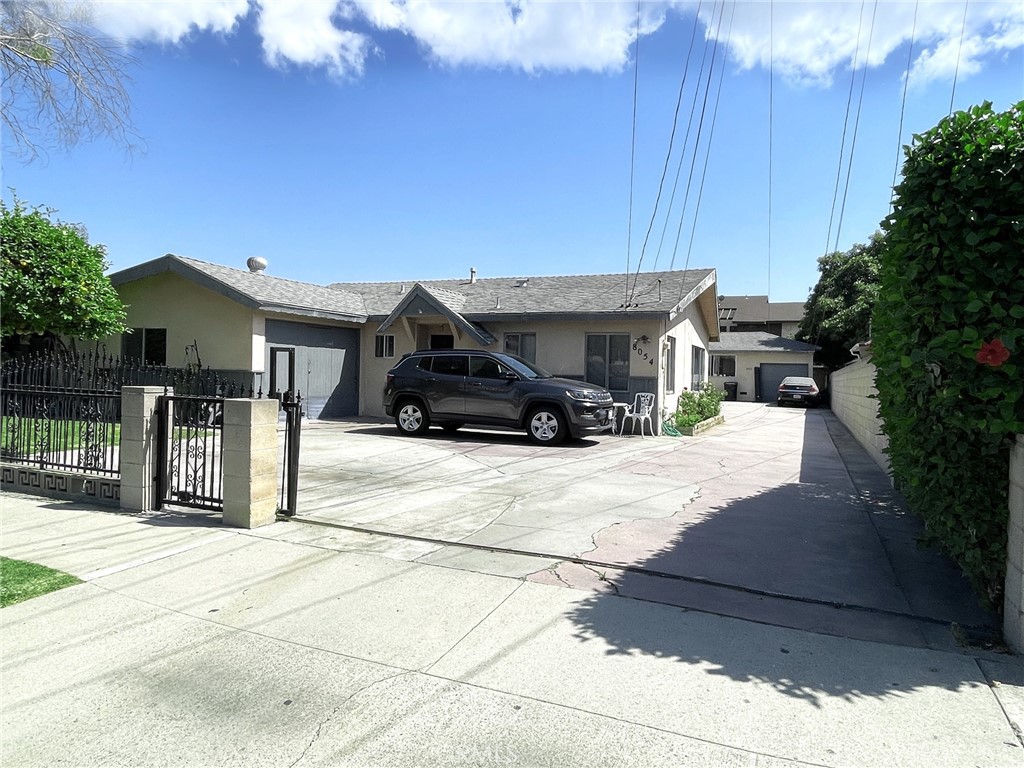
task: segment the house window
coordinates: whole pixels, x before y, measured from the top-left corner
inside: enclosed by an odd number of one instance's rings
[[[393,358],[395,355],[395,336],[390,334],[375,335],[375,358]]]
[[[705,370],[705,360],[706,352],[702,347],[692,346],[692,364],[691,368],[692,382],[692,390],[697,391],[701,390],[706,377]]]
[[[122,358],[150,365],[166,366],[167,362],[166,356],[167,342],[167,330],[163,328],[132,328],[129,333],[122,334]]]
[[[516,355],[532,363],[536,363],[536,333],[507,333],[504,338],[504,350],[506,353]]]
[[[585,380],[613,391],[625,392],[629,390],[630,339],[628,334],[588,334],[586,338],[586,365]]]
[[[736,377],[736,357],[729,355],[711,355],[711,375]]]
[[[666,392],[674,392],[676,388],[676,338],[669,336],[667,339],[667,345],[665,349]]]

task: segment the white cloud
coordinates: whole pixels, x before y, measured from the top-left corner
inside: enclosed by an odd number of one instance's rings
[[[156,2],[141,2],[137,0],[96,0],[92,5],[94,21],[99,28],[112,37],[125,41],[148,40],[169,43],[180,43],[193,31],[205,31],[217,33],[230,33],[241,18],[249,13],[249,0],[179,0]]]
[[[335,76],[359,76],[374,49],[373,31],[399,31],[417,42],[429,60],[448,66],[507,67],[533,73],[547,71],[614,71],[628,65],[636,35],[636,0],[183,0],[94,0],[97,21],[103,30],[124,40],[149,39],[181,44],[195,30],[229,34],[243,18],[254,18],[270,66],[298,65],[325,68]],[[1024,46],[1024,14],[1018,0],[970,0],[964,27],[964,2],[957,0],[781,0],[757,2],[748,0],[727,4],[719,26],[720,3],[715,0],[643,0],[640,36],[658,33],[670,13],[690,15],[698,10],[708,39],[720,38],[741,68],[768,67],[790,82],[826,86],[852,66],[877,66],[914,39],[913,84],[979,72],[988,57]]]
[[[434,60],[444,64],[515,68],[530,72],[542,70],[614,70],[623,67],[629,59],[629,47],[635,39],[636,2],[593,2],[586,0],[571,2],[541,2],[526,0],[503,2],[450,2],[442,0],[390,0],[358,0],[359,8],[371,23],[381,28],[400,30],[417,40]],[[644,3],[642,7],[641,34],[650,34],[663,24],[668,3]]]
[[[848,71],[851,66],[878,66],[903,45],[914,43],[914,61],[911,71],[912,82],[919,84],[938,79],[952,79],[959,58],[959,76],[980,71],[985,55],[1024,46],[1024,14],[1019,3],[1011,0],[973,1],[967,4],[966,25],[964,21],[965,2],[946,0],[878,0],[877,4],[846,0],[831,2],[738,3],[730,38],[730,49],[743,68],[768,67],[770,61],[776,71],[792,82],[829,86],[837,72]],[[705,21],[709,12],[701,11]]]
[[[319,0],[259,0],[258,30],[263,42],[263,50],[267,60],[273,66],[282,67],[290,63],[299,65],[322,66],[335,76],[362,75],[367,52],[372,49],[371,41],[365,35],[344,29],[336,25],[335,21],[344,22],[351,19],[351,9],[347,3]]]

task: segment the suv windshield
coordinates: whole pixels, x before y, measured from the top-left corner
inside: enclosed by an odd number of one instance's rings
[[[499,360],[525,379],[538,379],[553,378],[552,374],[517,356],[505,353],[493,353],[495,358]]]

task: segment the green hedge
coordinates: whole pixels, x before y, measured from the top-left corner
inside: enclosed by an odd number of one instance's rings
[[[1024,431],[1024,122],[1023,102],[999,114],[988,103],[949,116],[906,148],[906,159],[892,214],[882,223],[888,236],[881,269],[881,287],[873,318],[873,343],[879,401],[894,477],[912,509],[923,518],[930,539],[954,558],[991,608],[1001,609],[1006,553],[1009,451],[1013,434]]]

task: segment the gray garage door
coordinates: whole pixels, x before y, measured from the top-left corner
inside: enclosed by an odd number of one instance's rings
[[[759,367],[759,385],[760,401],[765,402],[776,402],[778,394],[777,390],[783,379],[789,376],[811,376],[808,364],[791,364],[772,363],[766,364],[762,363]]]
[[[359,330],[275,320],[266,320],[266,354],[264,386],[268,391],[273,387],[280,391],[291,389],[302,393],[305,404],[305,412],[309,418],[342,418],[358,415],[358,384]]]

